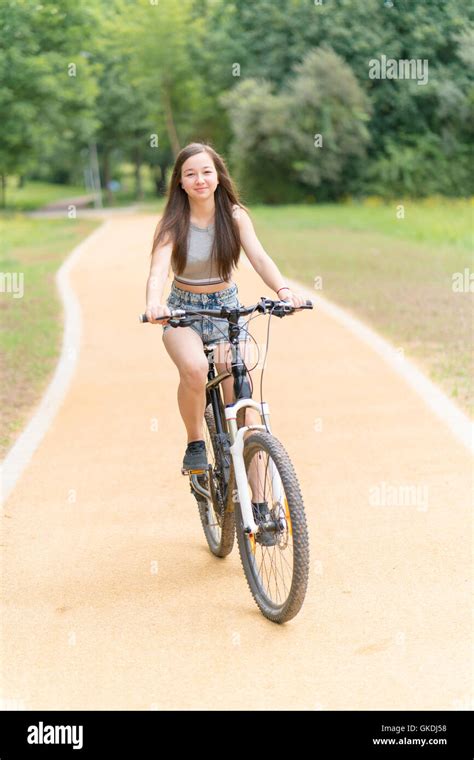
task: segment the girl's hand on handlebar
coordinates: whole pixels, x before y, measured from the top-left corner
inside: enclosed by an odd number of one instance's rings
[[[281,297],[280,295],[281,300],[288,302],[295,308],[301,307],[306,304],[307,297],[294,293],[289,289],[285,289],[281,291]]]
[[[167,320],[163,320],[163,317],[170,317],[171,315],[168,305],[156,304],[148,304],[146,310],[146,315],[148,322],[153,323],[167,324]]]

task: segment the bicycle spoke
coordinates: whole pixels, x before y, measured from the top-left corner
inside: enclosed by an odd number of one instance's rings
[[[288,597],[290,591],[293,573],[293,544],[291,532],[291,518],[288,511],[286,495],[277,469],[268,452],[258,449],[248,464],[249,494],[252,501],[267,502],[271,517],[276,521],[282,520],[285,526],[283,531],[277,533],[275,546],[264,546],[254,537],[248,539],[249,553],[253,559],[254,572],[263,593],[273,605],[282,605]],[[278,495],[273,492],[273,485],[280,487],[283,503],[274,506]],[[272,470],[274,474],[272,483]]]
[[[220,542],[221,533],[221,529],[217,515],[215,510],[215,506],[212,499],[207,499],[207,524],[213,535],[214,540],[218,543]],[[204,433],[208,462],[213,466],[209,474],[209,489],[212,494],[210,479],[215,476],[213,474],[216,466],[215,455],[208,427],[204,424]]]

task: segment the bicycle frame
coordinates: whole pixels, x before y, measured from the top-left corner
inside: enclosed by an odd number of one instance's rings
[[[245,366],[241,360],[239,339],[240,331],[238,324],[229,317],[229,340],[232,352],[232,371],[225,371],[215,376],[214,362],[211,361],[206,388],[206,394],[212,406],[217,433],[228,433],[230,440],[230,448],[238,496],[242,513],[244,532],[249,535],[257,532],[258,526],[255,522],[250,498],[243,454],[244,448],[244,434],[251,430],[264,430],[271,433],[269,407],[267,402],[257,402],[251,398],[252,393]],[[220,397],[219,384],[231,374],[234,378],[234,403],[226,405],[224,409],[225,420],[227,424],[227,430],[223,428],[221,413],[222,401]],[[259,412],[263,424],[257,425],[248,425],[237,428],[237,415],[240,410],[249,407]],[[268,463],[274,496],[281,504],[284,492],[280,476],[271,458]],[[205,351],[208,356],[213,350],[213,346],[206,346]]]
[[[294,307],[292,303],[263,297],[255,305],[238,307],[170,309],[170,315],[155,317],[153,308],[138,317],[141,322],[155,322],[166,319],[172,327],[187,327],[204,317],[226,320],[228,324],[228,336],[221,330],[222,337],[207,345],[203,338],[208,371],[205,389],[203,429],[206,457],[185,457],[185,462],[193,462],[193,466],[182,464],[181,473],[188,476],[192,492],[198,503],[200,518],[209,548],[214,556],[224,557],[231,553],[236,535],[242,566],[251,592],[262,614],[274,623],[285,623],[299,612],[305,597],[309,573],[309,543],[302,492],[290,458],[270,428],[270,410],[267,402],[252,399],[253,389],[249,373],[240,354],[240,335],[254,314],[266,314],[280,318],[303,308],[314,308],[311,300]],[[213,352],[223,341],[231,350],[231,368]],[[263,423],[246,425],[246,409],[258,410],[258,417],[253,411],[251,417]],[[227,403],[227,380],[233,377],[232,403]],[[240,317],[251,316],[241,328]],[[271,495],[266,491],[267,485],[273,489]],[[224,371],[217,372],[223,361]]]
[[[239,317],[242,313],[249,314],[257,310],[264,314],[269,303],[272,307],[272,314],[281,317],[286,313],[292,313],[293,307],[285,302],[275,302],[262,297],[256,306],[242,309],[222,309],[220,313],[225,315],[229,323],[229,339],[233,356],[231,372],[225,371],[216,376],[213,360],[211,365],[206,386],[206,397],[212,405],[217,433],[228,435],[230,440],[230,450],[244,526],[245,534],[255,534],[259,529],[254,519],[251,501],[248,491],[248,485],[243,454],[244,448],[244,433],[253,430],[264,430],[271,433],[269,408],[266,402],[258,403],[251,398],[252,393],[245,366],[241,360],[239,338],[241,329],[238,323]],[[237,427],[237,413],[246,406],[258,410],[263,424]],[[282,506],[284,494],[283,483],[271,457],[268,466],[275,501]],[[222,380],[232,375],[234,379],[234,391],[235,401],[224,408],[218,387]],[[191,474],[190,481],[195,492],[207,498],[212,495],[199,482],[197,474]],[[178,327],[180,322],[173,323],[173,315],[182,320],[181,324],[185,326],[190,323],[181,318],[186,316],[186,311],[177,308],[169,321],[172,326]],[[206,316],[216,316],[216,310],[199,309],[193,312]],[[301,308],[313,308],[312,302],[308,300]],[[141,314],[140,321],[148,321],[145,314]],[[206,356],[214,349],[205,347]],[[221,414],[224,410],[225,426]],[[193,310],[188,310],[192,319]],[[230,499],[227,493],[227,504]]]

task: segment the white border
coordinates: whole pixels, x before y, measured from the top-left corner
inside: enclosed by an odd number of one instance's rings
[[[25,429],[19,436],[3,461],[0,470],[0,504],[5,504],[16,483],[51,424],[66,393],[75,370],[80,348],[82,325],[80,306],[69,281],[69,271],[87,247],[106,231],[112,220],[106,220],[78,245],[65,260],[56,274],[55,280],[64,310],[64,325],[62,349],[55,372],[33,416]]]

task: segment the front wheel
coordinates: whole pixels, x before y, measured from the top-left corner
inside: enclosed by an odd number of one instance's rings
[[[301,490],[291,461],[282,444],[273,435],[259,430],[245,439],[243,453],[250,498],[261,505],[258,512],[254,506],[254,517],[260,528],[256,534],[249,536],[244,533],[240,502],[236,501],[235,510],[236,529],[239,551],[244,571],[251,593],[264,616],[276,623],[283,623],[293,618],[300,610],[306,594],[309,571],[309,540]],[[268,511],[266,518],[262,520],[262,509]]]

